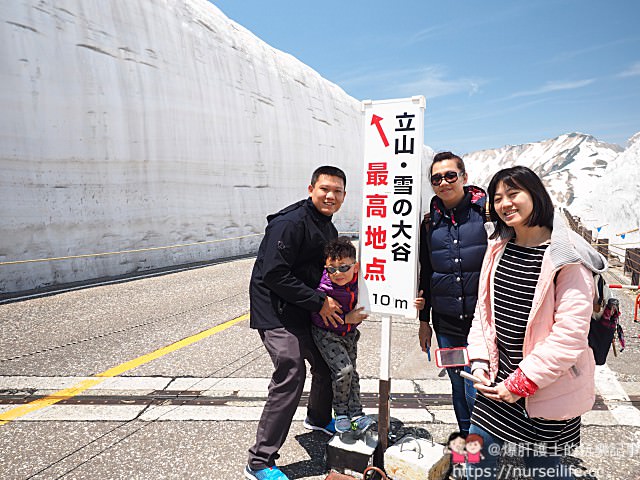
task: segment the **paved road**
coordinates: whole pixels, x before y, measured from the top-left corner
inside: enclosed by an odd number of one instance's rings
[[[247,451],[253,440],[271,370],[270,361],[256,333],[248,327],[248,280],[253,259],[244,259],[176,273],[0,305],[0,412],[12,420],[0,425],[0,479],[157,479],[161,478],[240,479]],[[583,446],[570,460],[578,465],[581,477],[599,479],[640,479],[640,373],[639,324],[632,323],[632,294],[617,290],[623,306],[623,322],[627,332],[627,349],[598,371],[598,400],[593,410],[584,416]],[[394,429],[423,428],[441,443],[455,427],[455,418],[449,404],[449,384],[417,348],[417,322],[403,319],[395,321],[392,338],[392,414]],[[303,408],[299,408],[279,463],[291,479],[322,479],[327,475],[322,459],[327,436],[302,428]],[[380,320],[374,317],[363,326],[359,360],[366,410],[376,414],[379,336]]]

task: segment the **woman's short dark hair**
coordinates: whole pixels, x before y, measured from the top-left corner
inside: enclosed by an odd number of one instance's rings
[[[492,239],[513,235],[513,229],[506,224],[496,212],[494,202],[496,189],[499,184],[503,183],[507,186],[527,191],[531,195],[533,206],[533,210],[526,224],[528,226],[538,226],[552,228],[553,222],[554,209],[552,200],[544,185],[538,175],[526,166],[515,166],[501,170],[494,175],[489,184],[487,191],[489,197],[490,207],[490,216],[492,221],[496,222],[496,229],[490,237]]]
[[[433,169],[433,165],[436,163],[447,160],[454,160],[458,169],[462,172],[466,171],[465,170],[465,166],[463,160],[457,155],[448,151],[444,151],[446,152],[441,152],[435,155],[432,162],[430,170],[430,176]]]

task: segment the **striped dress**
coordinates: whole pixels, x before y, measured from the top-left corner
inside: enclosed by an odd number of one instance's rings
[[[542,260],[547,245],[535,247],[524,247],[516,245],[513,240],[508,243],[496,269],[493,283],[495,323],[499,356],[499,368],[496,383],[503,381],[516,369],[523,358],[522,352],[526,326],[541,268]],[[569,451],[580,443],[580,417],[562,421],[546,420],[538,418],[529,418],[525,409],[525,399],[521,398],[516,403],[495,402],[478,393],[474,407],[471,423],[480,427],[499,439],[537,449],[544,448],[548,452],[561,454]]]

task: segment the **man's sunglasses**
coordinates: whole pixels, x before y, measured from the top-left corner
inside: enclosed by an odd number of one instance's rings
[[[343,264],[338,267],[329,266],[325,266],[325,268],[329,274],[334,274],[339,271],[339,272],[344,273],[350,270],[355,264],[355,263],[351,264]]]
[[[465,173],[463,169],[461,172],[449,171],[444,174],[445,175],[439,174],[432,175],[430,181],[433,186],[439,186],[443,179],[450,184],[456,182],[458,178],[462,177]]]

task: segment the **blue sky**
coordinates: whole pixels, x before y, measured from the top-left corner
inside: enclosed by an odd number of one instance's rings
[[[290,53],[359,100],[399,98],[421,95],[426,96],[425,142],[437,151],[450,150],[460,154],[477,150],[538,141],[575,131],[590,134],[603,141],[625,146],[628,138],[640,129],[640,2],[636,0],[452,0],[448,1],[410,0],[403,2],[324,0],[320,2],[283,0],[212,0],[225,14],[277,49]]]

